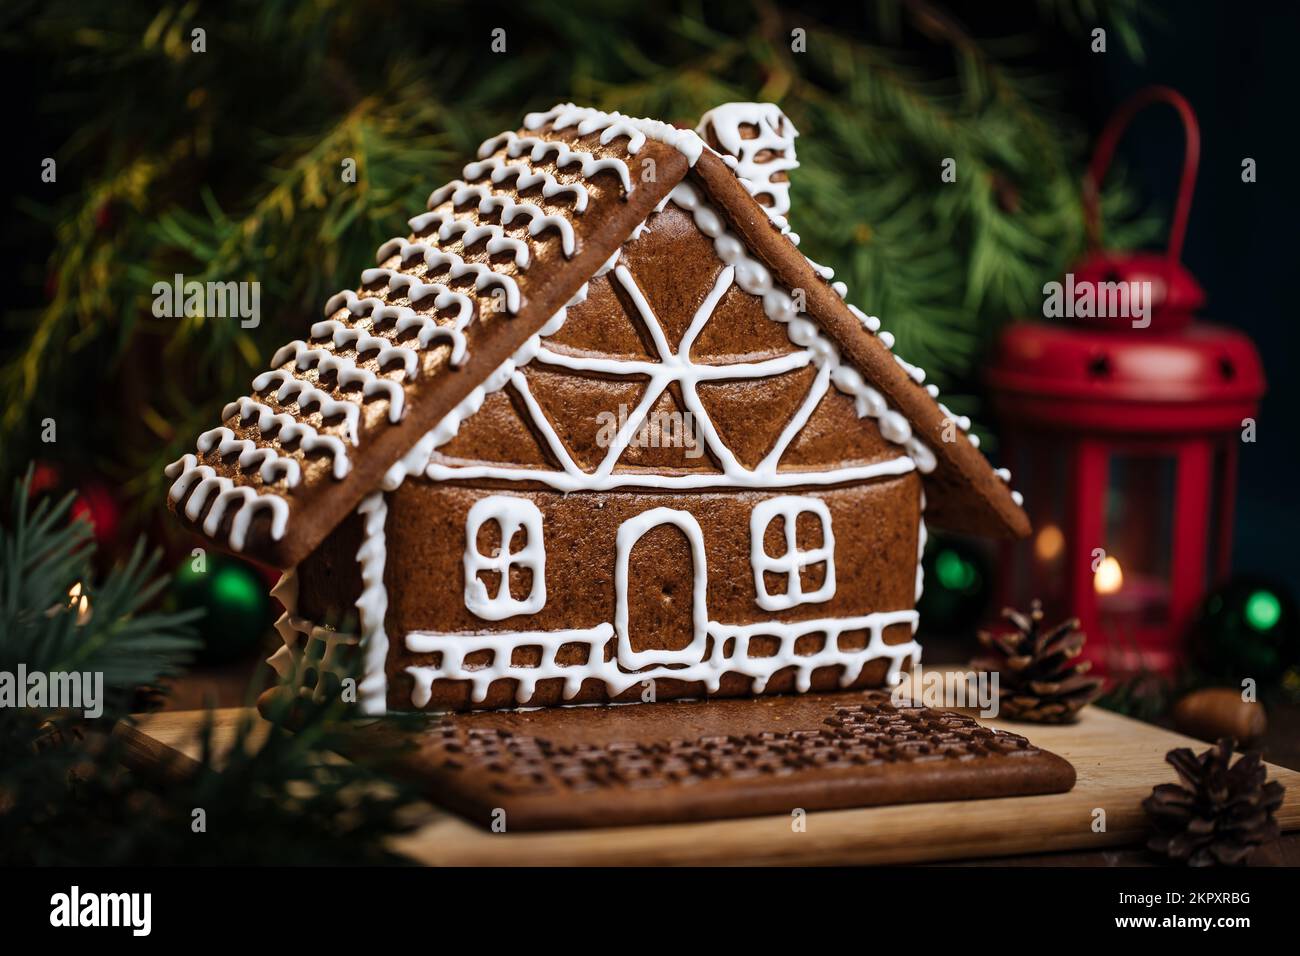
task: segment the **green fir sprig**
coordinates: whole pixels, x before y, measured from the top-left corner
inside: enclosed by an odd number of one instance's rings
[[[88,521],[69,518],[71,499],[30,501],[30,475],[15,487],[9,514],[0,523],[0,671],[14,680],[21,664],[26,673],[101,673],[105,696],[102,715],[91,721],[78,712],[46,706],[0,706],[0,864],[275,863],[330,864],[392,861],[383,838],[402,831],[411,796],[366,764],[336,758],[347,730],[346,705],[337,700],[295,708],[294,733],[249,715],[238,722],[232,743],[214,737],[211,713],[200,731],[198,759],[165,777],[126,772],[132,753],[121,734],[137,689],[177,674],[196,645],[187,626],[198,612],[160,613],[148,610],[166,580],[155,577],[158,558],[137,545],[126,562],[99,578],[93,573],[94,541]],[[78,598],[87,597],[88,617]]]

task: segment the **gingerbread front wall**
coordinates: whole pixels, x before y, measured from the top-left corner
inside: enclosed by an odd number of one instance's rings
[[[656,664],[688,649],[697,636],[697,617],[724,627],[707,627],[704,650],[691,655],[699,663],[711,658],[728,625],[832,620],[851,623],[876,611],[911,609],[915,596],[919,481],[911,474],[900,479],[829,489],[801,489],[798,496],[825,502],[831,521],[835,585],[828,599],[770,612],[759,607],[751,557],[750,525],[754,506],[783,496],[757,492],[699,494],[503,492],[530,501],[539,511],[545,551],[545,604],[535,613],[488,622],[468,610],[466,599],[467,518],[473,505],[504,493],[493,490],[409,482],[389,497],[388,550],[397,560],[388,563],[388,704],[391,709],[501,707],[521,702],[535,706],[565,703],[565,677],[543,678],[522,702],[515,678],[498,678],[476,693],[471,681],[430,677],[433,673],[505,666],[504,655],[521,668],[577,668],[590,663],[626,660],[616,631],[620,601],[625,609],[627,648],[653,663],[635,668],[653,679],[656,699],[704,695],[706,683],[663,676],[683,663]],[[757,671],[781,652],[781,630],[792,652],[807,656],[827,651],[828,630],[798,626],[750,636],[747,651]],[[629,520],[661,508],[692,516],[702,539],[705,567],[696,566],[690,533],[676,523],[656,523],[623,552],[627,585],[618,588],[619,532]],[[625,691],[599,677],[586,678],[570,703],[641,699],[648,685],[629,675]],[[871,638],[869,628],[849,626],[831,635],[834,651],[864,651]],[[752,692],[756,682],[739,668],[723,674],[716,693],[728,697]],[[790,664],[763,681],[766,693],[796,690],[799,667]],[[810,671],[812,689],[839,687],[845,667],[830,664]],[[880,658],[862,669],[852,686],[883,684],[889,661]],[[899,646],[913,639],[910,622],[882,625],[883,642]],[[421,642],[454,644],[464,657],[454,664],[440,652],[414,653]],[[533,581],[516,565],[510,590],[513,599],[527,597]],[[800,521],[796,532],[801,550],[820,545],[819,530]],[[826,562],[802,574],[806,592],[825,585]],[[549,648],[541,643],[545,632],[568,632],[574,639]],[[764,588],[779,596],[790,582],[768,572]],[[703,607],[694,605],[697,574],[706,583]],[[493,575],[485,590],[494,594],[500,583]],[[499,540],[479,541],[490,554]],[[484,641],[481,635],[500,635],[503,641]],[[536,642],[518,635],[539,632]],[[780,551],[769,538],[767,552]]]
[[[526,365],[433,453],[431,476],[411,477],[386,497],[387,703],[390,709],[494,707],[643,699],[651,679],[656,699],[830,688],[881,684],[901,658],[881,651],[912,646],[922,484],[905,457],[828,377],[764,311],[760,298],[742,291],[688,213],[670,203],[623,249],[618,268],[591,281],[588,295]],[[300,569],[302,610],[342,618],[360,589],[357,573],[342,566],[360,543],[359,521],[350,518]],[[673,429],[610,450],[611,430],[642,406]],[[833,554],[803,566],[797,554],[827,547],[833,535]],[[658,373],[683,355],[688,369],[659,380]],[[782,533],[789,518],[795,521],[793,540]]]

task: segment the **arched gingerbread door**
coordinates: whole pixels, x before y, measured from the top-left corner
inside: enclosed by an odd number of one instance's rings
[[[618,639],[618,661],[625,670],[637,670],[653,665],[698,663],[703,659],[707,642],[707,567],[703,534],[697,521],[689,512],[661,507],[649,510],[623,522],[617,536],[615,579],[616,600],[615,627]]]

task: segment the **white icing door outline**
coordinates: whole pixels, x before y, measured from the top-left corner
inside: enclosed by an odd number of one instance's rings
[[[617,534],[615,580],[616,596],[615,625],[618,663],[626,670],[638,670],[649,665],[682,664],[697,664],[704,660],[708,640],[707,593],[707,566],[703,534],[696,517],[685,511],[660,507],[640,513],[622,523]],[[693,639],[687,647],[675,651],[660,649],[637,652],[632,649],[629,632],[629,561],[632,548],[646,532],[662,524],[672,524],[683,531],[691,545],[693,565],[692,611]]]

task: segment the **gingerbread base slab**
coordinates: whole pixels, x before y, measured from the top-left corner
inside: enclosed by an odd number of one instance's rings
[[[885,692],[870,691],[761,698],[451,714],[419,736],[416,749],[398,769],[419,782],[431,799],[484,826],[521,830],[572,829],[719,819],[887,804],[1000,797],[1069,790],[1076,777],[1068,762],[1029,743],[1022,735],[993,732],[964,715],[924,708],[895,708]]]
[[[393,849],[414,861],[430,865],[830,865],[912,863],[1140,845],[1147,821],[1140,805],[1156,783],[1176,782],[1175,773],[1163,759],[1167,750],[1183,745],[1202,751],[1206,744],[1096,708],[1087,708],[1077,725],[1039,727],[1000,721],[981,721],[989,726],[1027,734],[1034,743],[1067,759],[1077,770],[1077,782],[1069,792],[1022,797],[869,807],[809,813],[802,831],[793,829],[789,814],[689,823],[551,832],[491,832],[452,813],[432,808],[417,830],[393,842]],[[131,766],[141,772],[174,774],[197,757],[204,711],[185,711],[143,715],[135,726],[120,726],[118,733],[132,751]],[[1285,831],[1300,831],[1300,772],[1268,764],[1268,777],[1282,781],[1288,789],[1277,819]],[[219,753],[233,743],[236,725],[252,713],[242,708],[216,711],[212,742]],[[1105,831],[1094,830],[1097,808],[1106,811]]]

